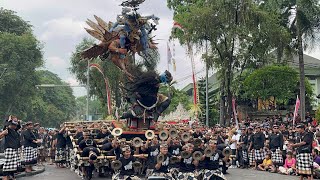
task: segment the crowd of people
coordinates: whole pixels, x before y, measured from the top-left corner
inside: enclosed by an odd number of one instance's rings
[[[0,134],[0,138],[4,139],[5,164],[3,166],[4,180],[14,177],[17,171],[23,166],[26,172],[32,172],[32,167],[46,161],[50,164],[55,163],[57,168],[70,168],[83,178],[92,178],[92,172],[97,172],[101,177],[110,176],[114,179],[137,179],[157,177],[161,176],[170,179],[225,179],[228,168],[248,168],[275,173],[300,176],[300,179],[306,178],[319,177],[320,167],[320,150],[319,146],[320,138],[320,128],[308,113],[305,121],[301,121],[294,126],[289,113],[286,117],[276,116],[262,120],[258,119],[252,120],[248,118],[239,124],[235,123],[229,127],[223,127],[219,125],[210,128],[197,124],[190,128],[181,129],[177,128],[178,136],[169,136],[165,139],[156,134],[151,139],[147,139],[138,146],[132,141],[115,136],[110,128],[102,123],[93,123],[89,125],[77,124],[72,130],[63,124],[59,130],[48,130],[42,127],[37,123],[28,122],[21,125],[16,117],[11,117],[6,123],[3,130]]]

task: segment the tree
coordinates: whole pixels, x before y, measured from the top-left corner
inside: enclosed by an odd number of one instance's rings
[[[76,97],[76,109],[77,119],[84,119],[84,117],[86,114],[87,97],[86,96]],[[98,114],[102,114],[104,111],[101,104],[101,101],[95,97],[91,98],[90,97],[89,104],[89,114],[95,115]]]
[[[201,0],[186,0],[182,1],[176,0],[168,0],[168,6],[174,10],[174,19],[184,27],[184,33],[180,32],[174,32],[173,36],[178,38],[183,43],[192,43],[201,47],[205,41],[209,41],[210,45],[210,50],[205,60],[209,67],[213,67],[217,69],[220,75],[219,79],[221,83],[220,90],[221,106],[220,110],[222,113],[220,117],[220,124],[229,124],[232,112],[232,99],[233,93],[231,90],[231,83],[234,77],[234,72],[238,71],[242,71],[247,67],[257,62],[265,63],[269,60],[266,55],[275,47],[280,40],[287,37],[287,33],[277,20],[278,18],[277,14],[270,13],[262,9],[261,5],[251,0],[232,0],[228,1],[222,0],[209,1]],[[225,121],[223,113],[226,107],[227,121]],[[225,108],[224,107],[225,95],[227,104]]]
[[[29,119],[38,122],[45,127],[57,127],[63,122],[68,121],[74,118],[75,114],[76,101],[71,88],[69,87],[53,87],[51,88],[40,88],[36,90],[36,95],[32,99],[31,105],[32,103],[31,109],[28,114],[27,119]],[[49,71],[40,70],[36,72],[37,76],[40,80],[40,84],[47,84],[68,85],[60,79],[57,75]]]
[[[294,105],[289,102],[295,102],[296,96],[299,91],[299,81],[298,72],[292,68],[287,66],[281,66],[273,65],[271,66],[266,66],[259,69],[255,70],[251,73],[246,73],[242,79],[238,79],[238,84],[234,85],[241,87],[237,90],[239,91],[238,98],[241,101],[246,101],[249,99],[257,99],[268,100],[272,97],[274,97],[276,101],[285,104]],[[307,89],[307,96],[309,100],[309,104],[311,104],[313,94],[312,89],[310,83],[306,79]]]
[[[218,113],[217,115],[218,109],[218,103],[217,92],[213,91],[209,91],[208,96],[209,104],[208,102],[209,108],[209,116],[208,116],[210,121],[209,122],[210,125],[216,124],[219,122],[217,121],[219,117]],[[206,94],[205,79],[202,79],[198,81],[198,86],[200,105],[201,110],[202,114],[200,116],[201,121],[205,124],[206,119],[206,110],[205,112],[206,106],[205,107],[206,99]],[[210,89],[211,89],[210,85],[209,88]]]
[[[300,85],[300,99],[301,103],[300,107],[301,111],[301,117],[305,117],[305,109],[306,99],[305,94],[306,89],[304,67],[303,51],[308,47],[312,47],[316,43],[318,39],[318,33],[320,29],[319,23],[320,19],[320,5],[318,0],[282,0],[280,1],[266,1],[269,7],[276,10],[276,11],[280,16],[282,21],[282,25],[287,28],[287,30],[291,35],[291,41],[285,46],[288,51],[299,55],[299,63]],[[283,52],[279,51],[280,55]]]
[[[10,114],[19,114],[21,118],[25,118],[29,114],[26,112],[30,111],[32,98],[35,94],[35,85],[38,84],[38,77],[36,76],[35,69],[40,67],[43,63],[41,48],[39,41],[32,35],[31,26],[27,22],[23,20],[12,11],[1,8],[0,11],[0,61],[1,73],[3,67],[8,69],[0,81],[0,114],[6,116]]]
[[[171,102],[169,106],[163,113],[164,114],[169,114],[170,112],[174,112],[179,104],[181,103],[186,110],[190,110],[190,104],[191,102],[188,95],[184,92],[180,90],[173,88],[175,87],[170,87],[170,89],[166,86],[160,86],[159,94],[160,93],[161,93],[167,96],[171,96]]]
[[[31,27],[32,27],[29,23],[25,21],[20,17],[16,15],[14,11],[8,10],[1,7],[0,10],[0,33],[4,33],[5,32],[17,35],[19,36],[26,33],[31,33],[32,31]]]

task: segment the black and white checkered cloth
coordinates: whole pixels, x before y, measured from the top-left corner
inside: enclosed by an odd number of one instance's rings
[[[5,158],[5,162],[3,166],[3,172],[13,172],[17,171],[18,167],[21,166],[20,158],[19,154],[18,149],[6,148],[4,152]]]
[[[155,172],[150,176],[157,177],[163,177],[167,180],[174,180],[174,179],[170,173],[165,173]]]
[[[271,158],[272,162],[278,164],[276,165],[281,165],[283,164],[283,160],[282,153],[280,149],[276,149],[273,153],[273,151],[271,151]]]
[[[211,178],[213,179],[220,180],[226,180],[225,176],[223,174],[220,170],[216,169],[218,170],[207,170],[207,169],[203,171],[203,178],[201,179],[206,180],[210,180]],[[215,177],[213,178],[211,177]]]
[[[297,173],[301,175],[301,174],[306,175],[311,175],[312,173],[313,161],[312,154],[310,153],[299,153],[297,156]]]
[[[177,177],[178,177],[179,180],[197,180],[197,178],[196,178],[194,173],[192,172],[179,172]]]
[[[255,161],[263,161],[265,157],[266,154],[264,150],[256,150],[258,149],[254,150],[255,154]]]
[[[26,164],[36,164],[37,156],[37,148],[35,148],[28,146],[29,147],[24,147],[23,152],[24,160]]]
[[[254,166],[255,164],[255,153],[251,151],[248,153],[249,160],[249,164],[250,166]]]
[[[135,180],[140,180],[142,179],[138,177],[133,175],[132,176],[124,175],[120,175],[120,173],[115,173],[114,175],[113,173],[112,180],[129,180],[127,179]]]
[[[60,163],[62,163],[66,161],[66,150],[63,148],[57,148],[55,154],[55,162]]]
[[[242,157],[244,162],[248,162],[248,154],[247,150],[242,150]]]

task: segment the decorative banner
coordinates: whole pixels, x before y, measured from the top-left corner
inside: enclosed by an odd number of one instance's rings
[[[90,64],[89,67],[93,67],[97,69],[103,76],[105,82],[107,97],[108,113],[110,115],[111,115],[112,109],[111,98],[111,94],[110,90],[109,83],[108,79],[103,72],[101,67],[99,66],[101,65],[94,63],[96,64]]]
[[[172,59],[173,67],[173,71],[175,72],[176,71],[176,67],[175,54],[175,45],[174,40],[172,45],[173,45],[172,51],[173,55]]]
[[[239,128],[237,116],[236,107],[236,102],[235,98],[232,98],[232,104],[233,112],[236,124],[237,128]]]
[[[295,124],[295,120],[298,114],[298,112],[300,105],[300,101],[298,95],[297,96],[295,107],[293,121],[293,127]]]
[[[173,29],[179,29],[183,31],[185,30],[183,28],[182,25],[177,22],[174,22]]]
[[[172,60],[172,56],[170,48],[168,42],[167,43],[167,57],[168,65],[171,64],[172,64],[171,61]]]

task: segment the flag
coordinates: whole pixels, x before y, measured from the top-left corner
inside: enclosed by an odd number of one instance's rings
[[[236,124],[237,128],[239,128],[237,117],[236,107],[236,103],[234,98],[232,98],[232,104],[233,112]]]
[[[298,114],[298,112],[300,105],[300,101],[298,95],[297,96],[295,107],[293,121],[293,125],[295,125],[295,120]]]
[[[172,55],[171,52],[168,42],[167,44],[167,56],[168,64],[171,64]]]
[[[174,58],[172,59],[173,67],[173,71],[176,71],[176,62]]]
[[[179,29],[183,31],[185,30],[183,28],[182,25],[177,22],[174,22],[173,29]]]

